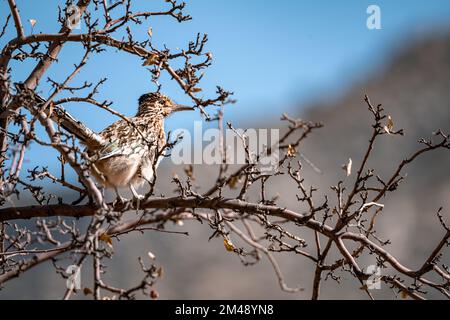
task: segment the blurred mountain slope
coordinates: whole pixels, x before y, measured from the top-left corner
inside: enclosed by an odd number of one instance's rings
[[[342,98],[332,103],[312,105],[302,117],[309,119],[324,122],[325,127],[313,135],[303,150],[319,168],[324,170],[323,176],[311,175],[310,178],[323,188],[344,178],[344,171],[339,172],[339,167],[352,157],[354,168],[359,165],[371,133],[371,116],[363,99],[364,94],[368,95],[374,105],[382,104],[387,113],[393,117],[396,129],[405,128],[405,137],[385,135],[376,143],[369,166],[377,170],[382,178],[387,178],[395,169],[401,160],[410,155],[421,146],[416,142],[421,138],[433,137],[432,133],[441,128],[445,133],[450,133],[450,38],[448,34],[419,40],[400,50],[384,68],[367,80],[357,84]],[[417,267],[444,232],[438,223],[435,213],[439,207],[443,205],[446,218],[450,221],[450,151],[436,151],[421,157],[405,170],[406,179],[395,193],[381,201],[386,205],[380,220],[379,234],[392,240],[393,245],[388,248],[402,261]]]
[[[450,33],[417,40],[398,50],[382,69],[358,84],[340,98],[326,104],[318,104],[303,108],[298,115],[305,119],[324,122],[325,126],[312,134],[300,151],[322,170],[324,174],[318,174],[305,164],[305,182],[321,188],[319,194],[326,193],[334,200],[330,187],[345,177],[341,167],[351,156],[355,167],[359,164],[366,149],[371,132],[371,116],[363,99],[366,93],[374,104],[381,103],[394,120],[396,128],[405,128],[405,137],[383,136],[376,144],[373,156],[368,165],[376,170],[382,177],[386,177],[395,170],[399,162],[420,147],[417,141],[423,137],[432,137],[432,132],[439,129],[450,133]],[[396,193],[383,200],[386,207],[379,221],[379,235],[394,242],[388,249],[404,263],[417,268],[423,261],[443,234],[434,212],[441,206],[445,206],[444,215],[450,222],[450,151],[439,151],[424,156],[405,170],[406,178]],[[291,286],[300,283],[308,289],[296,295],[285,294],[279,290],[275,277],[265,261],[266,266],[248,267],[238,267],[239,262],[225,253],[219,244],[205,245],[196,243],[206,260],[199,259],[191,266],[184,266],[191,270],[200,270],[191,274],[188,279],[183,277],[184,284],[177,282],[182,288],[190,288],[181,295],[174,294],[173,289],[178,288],[178,284],[160,283],[171,297],[195,298],[309,298],[313,269],[312,265],[296,256],[292,257],[282,256],[281,263]],[[343,273],[343,285],[338,285],[329,280],[324,286],[323,298],[364,298],[354,281],[344,281],[350,278]],[[278,194],[282,204],[295,209],[295,187],[280,178],[267,189],[268,196]],[[195,166],[195,174],[199,177],[198,186],[211,177],[212,168]],[[206,238],[209,233],[208,228],[193,224],[193,232]],[[268,123],[247,123],[248,127],[278,127],[279,121]],[[378,297],[391,298],[390,290],[384,290]],[[172,261],[177,261],[176,254],[182,254],[184,246],[178,247]],[[349,184],[353,182],[351,175],[345,182]],[[450,263],[448,252],[444,262]],[[210,290],[215,287],[221,290]]]

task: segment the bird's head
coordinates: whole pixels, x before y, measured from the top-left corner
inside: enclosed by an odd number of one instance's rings
[[[141,115],[150,114],[159,114],[165,117],[174,112],[190,110],[194,110],[192,107],[181,105],[175,103],[168,97],[158,92],[149,92],[151,93],[146,93],[141,96],[138,101],[139,105],[138,109],[137,116]]]

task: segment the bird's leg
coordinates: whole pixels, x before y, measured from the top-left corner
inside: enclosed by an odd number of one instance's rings
[[[115,192],[117,197],[117,199],[120,203],[124,203],[128,200],[126,199],[121,196],[117,187],[114,187]]]
[[[139,194],[131,183],[130,182],[129,187],[132,193],[134,198],[142,200],[144,197],[144,196]]]
[[[144,199],[144,196],[139,194],[138,193],[134,187],[130,182],[129,187],[132,193],[134,198],[136,199],[137,205],[137,210],[139,210],[140,202],[140,200]]]

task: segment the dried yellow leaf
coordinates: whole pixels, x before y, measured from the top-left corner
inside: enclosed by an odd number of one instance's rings
[[[186,167],[185,166],[184,170],[186,174],[191,180],[195,181],[195,178],[193,170],[193,165],[190,165]]]
[[[164,269],[161,267],[160,267],[156,270],[156,274],[158,278],[162,278],[164,273]]]
[[[85,295],[89,295],[93,294],[93,292],[90,288],[86,287],[83,289],[84,296]]]
[[[228,184],[231,189],[235,189],[240,181],[239,177],[235,176],[233,176],[228,182]]]
[[[394,122],[391,116],[389,115],[388,114],[388,119],[387,123],[384,127],[385,132],[389,134],[393,131],[394,127]]]
[[[142,65],[145,66],[153,65],[158,63],[159,62],[158,55],[156,54],[152,54],[149,56],[150,57],[146,59]]]
[[[401,298],[403,299],[407,299],[409,296],[406,290],[402,290],[401,293]]]
[[[104,242],[108,244],[108,245],[112,247],[113,243],[112,239],[108,234],[104,233],[99,236],[99,240]]]
[[[28,20],[32,28],[33,27],[36,25],[37,21],[36,19],[30,19]]]
[[[153,34],[152,27],[149,27],[147,32],[150,38],[151,37],[152,37]]]
[[[234,246],[230,240],[226,238],[224,238],[224,245],[226,249],[226,250],[231,252],[234,251],[235,247]]]
[[[387,125],[389,130],[392,131],[394,127],[394,123],[392,118],[389,114],[388,117],[388,123]]]
[[[290,157],[295,157],[296,153],[296,152],[295,148],[291,145],[289,144],[287,151],[287,156]]]
[[[151,290],[150,295],[151,298],[153,299],[157,299],[159,297],[159,293],[155,290]]]
[[[343,168],[346,172],[346,175],[347,177],[351,175],[352,169],[352,160],[350,157],[346,165],[343,166]]]

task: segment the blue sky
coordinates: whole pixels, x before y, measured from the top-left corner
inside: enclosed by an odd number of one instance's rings
[[[353,83],[380,68],[395,48],[407,43],[411,39],[432,30],[442,28],[450,15],[450,0],[421,1],[405,0],[391,1],[387,0],[309,1],[282,0],[278,1],[244,0],[192,0],[187,2],[185,12],[193,16],[193,20],[179,24],[173,20],[165,18],[156,18],[144,22],[137,34],[144,40],[148,26],[153,27],[153,42],[159,46],[166,44],[170,48],[183,47],[199,32],[208,34],[210,40],[206,49],[214,54],[214,65],[207,70],[203,82],[204,94],[213,93],[216,85],[220,85],[234,92],[238,103],[227,110],[227,119],[242,126],[250,120],[278,118],[281,113],[287,111],[293,113],[310,102],[340,94]],[[89,60],[88,64],[71,85],[77,85],[86,80],[95,81],[105,76],[109,79],[102,89],[98,98],[112,100],[116,109],[127,115],[133,115],[136,109],[137,99],[142,93],[154,90],[147,70],[141,66],[142,61],[134,57],[111,50]],[[32,18],[38,20],[33,33],[58,31],[56,3],[65,1],[43,0],[16,0],[26,27],[26,32],[30,34],[30,26],[25,20]],[[73,64],[79,62],[82,52],[77,44],[69,44],[63,49],[58,63],[52,66],[47,76],[61,80],[71,72]],[[116,119],[103,111],[92,112],[92,107],[83,105],[67,105],[67,109],[96,130],[101,130]],[[367,7],[371,4],[377,4],[381,10],[382,30],[370,30],[366,29]],[[201,118],[197,114],[175,116],[167,122],[167,130],[183,127],[191,127],[192,120]],[[29,63],[13,64],[13,81],[23,81],[34,65],[34,61]],[[179,102],[188,102],[179,88],[170,81],[164,81],[163,91]],[[151,1],[135,0],[135,7],[141,10],[165,7],[164,1]],[[7,0],[0,0],[0,21],[2,25],[8,11]],[[14,35],[14,29],[10,28],[6,37],[0,39],[1,46]],[[45,83],[39,88],[45,97],[50,93],[50,87]],[[82,29],[75,32],[86,32]]]

